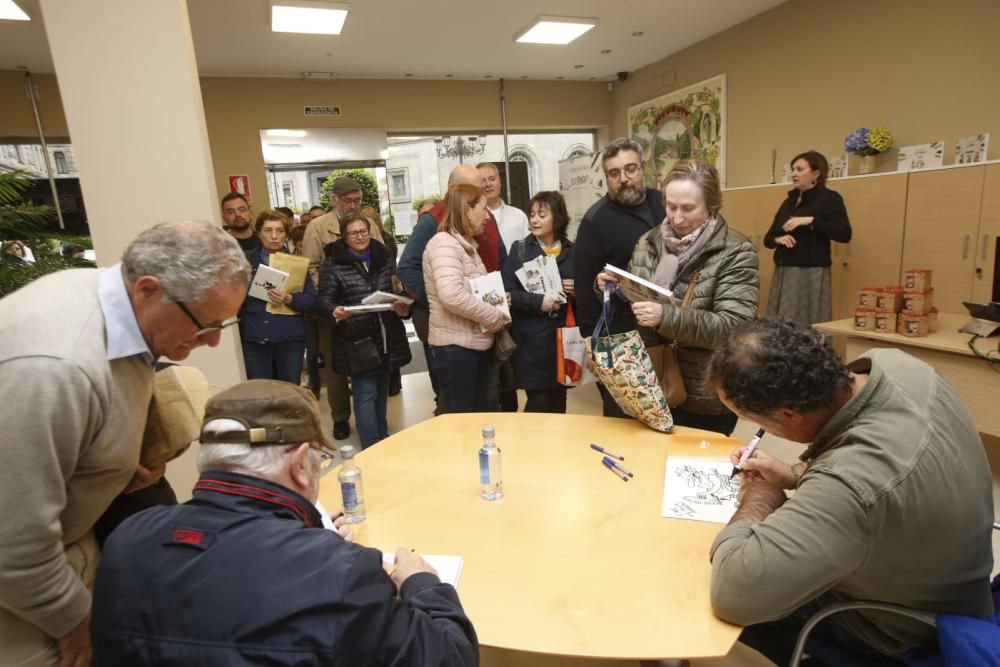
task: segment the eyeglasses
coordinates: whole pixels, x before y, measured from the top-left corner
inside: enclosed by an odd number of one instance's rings
[[[364,238],[369,236],[370,232],[364,229],[360,229],[362,230],[357,230],[349,232],[345,235],[348,237],[355,238]]]
[[[212,326],[205,326],[199,321],[185,304],[179,300],[173,299],[174,303],[180,308],[196,327],[197,331],[193,335],[198,338],[221,331],[236,324],[240,321],[239,318],[234,318],[221,324]]]
[[[250,209],[246,206],[242,206],[238,208],[228,208],[223,210],[224,214],[228,215],[243,214],[247,213]]]
[[[625,166],[624,169],[615,169],[609,170],[606,174],[608,180],[613,180],[617,181],[621,178],[623,171],[625,176],[630,178],[635,176],[642,170],[642,166],[636,163],[632,163]]]
[[[353,197],[351,198],[338,196],[339,201],[343,202],[347,204],[355,205],[359,205],[363,202],[361,197]]]

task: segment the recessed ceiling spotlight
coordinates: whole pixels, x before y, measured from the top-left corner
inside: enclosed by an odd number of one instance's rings
[[[642,31],[636,31],[632,33],[632,37],[640,37],[645,33]]]
[[[574,69],[576,69],[578,70],[583,68],[585,66],[581,64],[576,64],[578,65],[574,65]]]
[[[405,73],[404,76],[407,77],[411,77],[414,75],[411,73]]]
[[[32,19],[12,0],[0,0],[0,20],[30,21]]]
[[[613,51],[610,49],[605,49],[600,51],[601,54],[604,55],[610,54]]]
[[[565,78],[562,76],[557,76],[556,79],[558,80],[562,80]]]
[[[596,26],[597,19],[544,16],[539,16],[530,26],[514,35],[514,41],[522,43],[554,44],[563,45],[568,44]]]
[[[519,78],[523,79],[527,79],[530,78],[526,75],[523,75]]]
[[[445,77],[447,78],[451,78],[455,75],[451,74],[446,74]]]
[[[349,5],[315,0],[270,0],[271,10],[271,32],[337,35],[341,34],[349,9]]]

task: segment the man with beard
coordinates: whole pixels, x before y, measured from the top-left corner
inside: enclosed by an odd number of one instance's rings
[[[252,227],[252,223],[254,216],[252,208],[244,196],[236,192],[230,192],[221,199],[221,206],[225,228],[237,241],[249,260],[260,248],[260,242]]]
[[[72,269],[45,276],[0,300],[0,404],[4,423],[10,434],[4,441],[4,464],[0,469],[0,505],[7,510],[0,528],[0,660],[4,665],[88,665],[90,656],[90,586],[99,554],[93,530],[96,521],[121,491],[131,492],[155,483],[164,471],[138,465],[154,381],[154,363],[159,356],[182,362],[197,345],[216,346],[245,298],[250,268],[241,249],[216,223],[183,221],[160,224],[141,233],[126,249],[119,264],[103,269]]]
[[[645,187],[641,145],[632,139],[620,138],[610,143],[602,152],[602,163],[608,190],[585,214],[580,224],[575,246],[576,316],[582,335],[591,336],[601,314],[602,300],[594,290],[596,276],[607,263],[623,269],[627,267],[638,239],[645,233],[660,224],[666,216],[662,193],[653,188]],[[610,326],[611,333],[619,333],[635,329],[636,325],[629,305],[618,300],[614,304],[614,313]],[[604,387],[598,383],[604,405],[603,416],[625,417],[624,413]]]

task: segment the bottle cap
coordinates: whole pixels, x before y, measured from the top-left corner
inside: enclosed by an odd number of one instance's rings
[[[492,425],[484,425],[482,429],[482,433],[483,437],[490,438],[495,437],[495,427]]]
[[[343,445],[338,448],[338,450],[342,459],[347,460],[353,458],[355,451],[355,447],[352,445]]]

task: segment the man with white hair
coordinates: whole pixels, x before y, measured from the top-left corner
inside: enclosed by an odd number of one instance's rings
[[[392,573],[385,572],[379,551],[353,544],[342,516],[335,522],[336,532],[324,528],[315,504],[322,470],[322,447],[330,447],[314,398],[305,388],[270,380],[254,380],[231,387],[211,398],[206,406],[198,463],[201,473],[191,500],[181,505],[153,507],[126,520],[107,540],[96,580],[93,630],[95,663],[103,665],[335,665],[478,665],[478,643],[453,586],[441,583],[432,567],[409,549],[399,548]]]
[[[141,233],[125,250],[121,263],[102,270],[75,269],[44,276],[0,301],[0,403],[4,425],[10,434],[0,472],[0,504],[6,511],[0,526],[0,655],[5,665],[88,665],[90,657],[90,590],[98,551],[92,530],[95,523],[119,492],[139,490],[157,481],[164,472],[138,466],[141,443],[153,388],[154,362],[161,355],[179,362],[199,345],[215,346],[245,297],[250,268],[236,240],[215,224],[188,221],[160,224]]]

